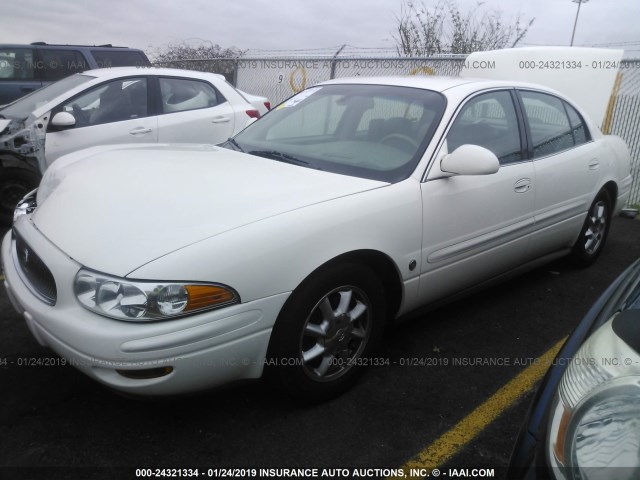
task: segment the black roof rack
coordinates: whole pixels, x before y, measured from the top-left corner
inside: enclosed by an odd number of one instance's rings
[[[58,46],[81,47],[94,47],[117,48],[127,48],[129,47],[113,46],[112,44],[92,45],[86,45],[64,44],[49,44],[45,42],[32,42],[31,45],[36,46]]]

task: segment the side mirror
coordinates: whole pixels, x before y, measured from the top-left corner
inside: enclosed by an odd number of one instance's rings
[[[59,112],[53,117],[51,121],[51,125],[58,128],[66,128],[74,126],[76,124],[76,120],[72,113],[66,112]]]
[[[442,158],[440,168],[444,172],[460,175],[486,175],[496,173],[500,167],[499,161],[495,154],[486,148],[476,145],[466,144],[459,147],[451,153],[446,155]]]

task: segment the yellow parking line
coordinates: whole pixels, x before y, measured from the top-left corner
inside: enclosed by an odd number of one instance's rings
[[[0,275],[0,281],[1,281],[5,280],[5,276],[4,275]]]
[[[405,474],[405,478],[417,478],[409,476],[411,469],[420,469],[431,470],[444,464],[460,451],[505,411],[517,400],[530,390],[542,379],[567,337],[565,337],[546,352],[535,362],[502,387],[492,396],[447,432],[412,458],[401,467]],[[399,477],[388,477],[394,479]]]

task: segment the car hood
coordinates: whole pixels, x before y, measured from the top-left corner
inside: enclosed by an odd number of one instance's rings
[[[292,165],[211,146],[155,145],[146,147],[96,148],[88,150],[86,156],[75,153],[72,162],[61,160],[61,168],[56,168],[56,161],[42,182],[54,184],[32,216],[32,222],[50,241],[68,255],[86,267],[115,275],[123,276],[159,257],[204,239],[270,217],[317,203],[387,185],[382,182],[335,174]]]

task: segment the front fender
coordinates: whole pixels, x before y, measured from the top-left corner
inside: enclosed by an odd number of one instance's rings
[[[422,231],[422,205],[419,182],[410,178],[396,184],[316,204],[262,220],[196,243],[162,257],[131,272],[127,277],[139,279],[165,279],[220,282],[236,289],[244,302],[292,291],[312,272],[329,261],[345,253],[360,250],[375,250],[387,255],[395,264],[404,284],[417,277],[420,268],[409,269],[411,261],[420,262]]]

